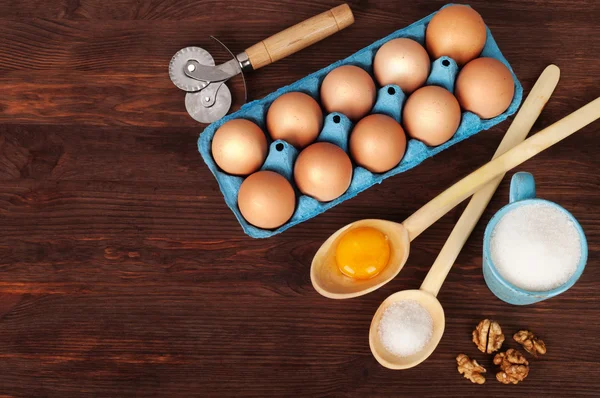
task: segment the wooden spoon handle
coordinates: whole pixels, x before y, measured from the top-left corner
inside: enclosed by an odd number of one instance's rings
[[[350,25],[354,22],[354,17],[350,8],[347,4],[343,4],[308,19],[284,30],[266,39],[259,42],[245,50],[249,60],[254,70],[270,64],[307,47],[341,30]]]
[[[466,208],[448,238],[422,284],[420,289],[429,292],[436,297],[446,277],[467,240],[480,218],[504,176],[504,173],[488,183],[474,194]],[[560,78],[560,69],[554,65],[550,65],[544,70],[531,90],[506,133],[493,157],[495,159],[524,140],[536,121],[553,92]]]
[[[436,221],[461,202],[490,181],[538,154],[544,150],[576,132],[587,125],[600,118],[600,97],[534,135],[497,158],[491,161],[458,182],[436,197],[405,220],[402,225],[408,230],[410,242]]]

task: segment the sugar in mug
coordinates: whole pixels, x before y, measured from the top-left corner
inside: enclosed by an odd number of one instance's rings
[[[483,249],[483,275],[488,288],[501,300],[514,305],[526,305],[542,301],[555,296],[564,292],[574,285],[583,272],[587,261],[588,251],[587,242],[583,229],[573,215],[556,203],[536,198],[535,180],[532,174],[525,172],[519,172],[514,174],[511,180],[509,204],[500,209],[492,218],[488,224],[485,231]],[[491,259],[491,236],[496,226],[503,216],[520,206],[532,204],[543,204],[552,206],[559,210],[571,220],[579,234],[581,249],[581,259],[574,273],[562,286],[546,291],[530,291],[517,287],[503,278],[499,273]]]

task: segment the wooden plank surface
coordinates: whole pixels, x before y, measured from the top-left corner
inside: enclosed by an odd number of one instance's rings
[[[569,292],[551,300],[527,307],[514,307],[497,300],[486,287],[481,274],[482,237],[486,222],[508,199],[508,179],[504,180],[439,293],[447,318],[446,332],[436,352],[418,368],[397,372],[384,369],[371,356],[368,345],[368,325],[379,303],[394,291],[418,287],[459,216],[459,207],[414,241],[409,262],[397,278],[376,292],[350,301],[332,301],[319,296],[310,286],[309,262],[322,241],[336,229],[359,218],[374,217],[400,221],[452,183],[491,158],[509,121],[451,148],[409,172],[394,177],[315,218],[266,241],[247,238],[225,204],[217,184],[195,148],[202,127],[186,115],[182,93],[171,84],[166,71],[170,57],[180,48],[195,44],[209,49],[221,62],[226,56],[207,36],[214,34],[236,51],[301,20],[341,3],[337,1],[315,1],[69,0],[0,0],[0,395],[5,396],[391,396],[507,396],[512,395],[599,396],[600,272],[600,143],[598,122],[519,167],[536,175],[539,196],[560,203],[577,217],[587,234],[590,261],[581,279]],[[600,4],[596,0],[478,1],[469,3],[481,13],[527,92],[549,62],[561,67],[561,82],[534,129],[543,128],[598,96]],[[248,76],[250,98],[258,98],[327,65],[438,9],[443,1],[349,1],[357,19],[353,26],[310,48]],[[524,327],[539,333],[548,345],[548,356],[532,362],[530,376],[518,386],[504,386],[494,381],[491,360],[478,352],[470,339],[470,332],[484,316],[497,319],[509,335]],[[476,358],[490,370],[485,386],[473,386],[456,372],[454,357],[461,351]],[[241,81],[231,82],[235,109],[241,105]]]

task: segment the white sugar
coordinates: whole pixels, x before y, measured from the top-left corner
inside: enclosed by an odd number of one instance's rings
[[[529,204],[518,207],[503,216],[492,232],[491,243],[491,259],[501,276],[507,281],[520,288],[531,291],[547,291],[558,287],[565,283],[575,272],[581,257],[581,243],[577,229],[569,217],[553,206],[546,204]]]
[[[398,356],[403,357],[409,356],[422,350],[431,338],[433,330],[433,321],[428,311],[416,301],[412,300],[405,300],[393,303],[385,309],[380,322],[378,331],[381,341],[386,349],[391,353]]]

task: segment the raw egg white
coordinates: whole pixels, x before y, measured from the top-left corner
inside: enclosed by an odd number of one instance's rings
[[[456,98],[447,90],[441,87],[435,86],[425,86],[414,92],[407,100],[403,110],[403,123],[406,130],[410,136],[419,140],[430,146],[437,146],[449,140],[457,130],[461,120],[461,112],[459,104]]]
[[[470,7],[463,5],[453,5],[442,9],[436,13],[428,25],[426,32],[426,47],[433,59],[439,58],[442,56],[447,56],[453,59],[460,66],[479,56],[485,45],[487,34],[485,24],[480,14]]]
[[[337,68],[328,73],[321,86],[320,92],[322,105],[328,113],[334,112],[338,112],[343,114],[353,121],[357,121],[370,112],[375,102],[376,96],[376,89],[374,81],[368,73],[359,67],[351,65],[345,65]]]
[[[281,139],[300,149],[308,145],[314,141],[320,133],[323,122],[323,113],[317,101],[307,94],[299,92],[290,92],[278,97],[271,105],[267,113],[266,124],[267,122],[267,129],[274,140]]]
[[[459,74],[456,82],[455,93],[458,100],[463,109],[473,112],[483,119],[488,119],[499,115],[507,109],[512,101],[514,94],[514,83],[512,75],[508,68],[501,62],[497,59],[484,57],[475,59],[464,66]]]
[[[351,182],[352,176],[352,165],[349,157],[342,149],[333,144],[325,142],[319,142],[311,145],[304,149],[299,155],[296,161],[294,169],[294,177],[298,188],[302,193],[312,197],[322,202],[330,201],[342,195],[348,188]]]
[[[374,59],[374,74],[377,81],[381,86],[392,84],[398,85],[404,93],[409,94],[418,88],[424,85],[431,69],[430,59],[426,50],[416,41],[406,38],[399,38],[388,41],[377,52]]]
[[[367,116],[359,121],[352,131],[350,138],[350,152],[352,157],[357,164],[372,172],[381,173],[388,171],[397,165],[401,160],[404,155],[406,148],[406,137],[403,129],[399,123],[389,116],[380,114],[373,114]]]
[[[251,224],[257,227],[267,229],[273,229],[282,225],[290,219],[294,213],[296,202],[294,190],[289,181],[279,174],[271,171],[259,171],[246,178],[241,185],[238,195],[238,206],[243,217]]]
[[[247,175],[253,173],[261,167],[267,156],[267,140],[261,128],[251,121],[243,119],[234,119],[223,124],[216,132],[213,138],[211,146],[212,154],[215,161],[220,168],[227,173],[234,175]]]

